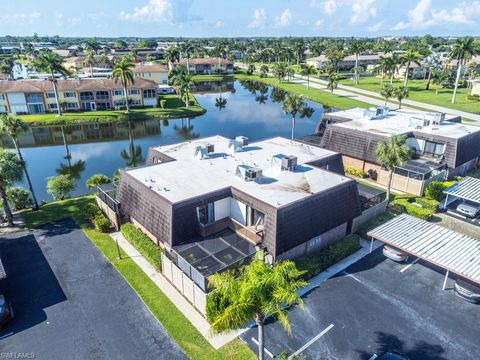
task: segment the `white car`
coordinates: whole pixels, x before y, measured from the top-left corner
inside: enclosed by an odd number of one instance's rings
[[[464,215],[469,218],[475,218],[480,215],[480,207],[470,203],[465,202],[461,202],[457,207],[456,210],[460,213]]]
[[[399,262],[404,262],[408,260],[408,254],[400,250],[390,246],[386,245],[383,248],[383,252],[384,256],[394,261]]]

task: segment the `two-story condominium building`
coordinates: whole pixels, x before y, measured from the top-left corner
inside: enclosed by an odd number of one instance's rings
[[[422,194],[425,186],[431,181],[464,174],[477,167],[480,156],[480,127],[462,124],[459,116],[436,113],[429,113],[406,109],[391,111],[387,108],[367,109],[354,108],[352,109],[324,114],[318,126],[315,142],[325,148],[342,154],[344,166],[369,171],[378,182],[385,185],[388,179],[388,174],[382,168],[376,158],[376,146],[380,140],[385,140],[397,133],[406,136],[406,143],[412,150],[412,159],[408,161],[402,166],[395,169],[392,186],[395,189],[415,194]]]
[[[229,74],[233,73],[234,69],[233,62],[222,58],[198,58],[196,59],[189,59],[188,64],[191,74]],[[182,65],[187,66],[187,59],[181,59],[179,63],[174,64],[174,66],[178,64]]]
[[[136,64],[133,70],[135,77],[140,77],[151,80],[160,85],[168,85],[168,70],[167,66],[150,62],[142,62]]]
[[[125,106],[125,102],[122,86],[111,79],[70,79],[66,80],[56,80],[60,103],[65,105],[65,110],[89,110],[93,111],[100,110],[120,109]],[[53,112],[58,109],[52,82],[48,80],[19,80],[17,81],[0,81],[0,112],[16,114],[36,114],[48,112]],[[133,106],[157,107],[157,85],[154,81],[141,78],[135,78],[135,83],[128,88],[128,98]]]

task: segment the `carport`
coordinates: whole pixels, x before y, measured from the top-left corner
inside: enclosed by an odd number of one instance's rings
[[[367,235],[371,237],[372,243],[374,239],[378,240],[415,256],[423,260],[446,270],[445,279],[443,285],[443,291],[445,289],[449,274],[451,272],[476,283],[480,285],[480,241],[473,238],[442,227],[406,214],[402,214],[387,222],[368,232]]]
[[[442,208],[447,209],[451,205],[455,203],[460,200],[465,200],[476,204],[480,206],[480,180],[472,177],[465,177],[465,178],[456,183],[442,192],[447,195]]]

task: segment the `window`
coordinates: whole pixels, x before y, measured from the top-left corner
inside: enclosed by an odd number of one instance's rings
[[[110,110],[111,108],[111,103],[109,102],[101,102],[97,103],[97,109],[100,110]]]
[[[123,96],[123,90],[121,89],[115,89],[114,91],[114,95],[117,96]]]
[[[132,99],[130,103],[131,106],[138,106],[142,105],[141,102],[141,100],[137,99]]]
[[[31,94],[26,94],[26,100],[27,104],[39,103],[43,103],[43,99],[42,98],[39,94],[35,93],[29,93]]]
[[[149,72],[144,72],[143,75],[144,78],[150,78],[151,77],[151,73]]]
[[[114,106],[117,107],[119,106],[120,107],[124,106],[125,103],[124,100],[115,100],[114,102]]]
[[[254,228],[258,230],[262,230],[264,225],[265,219],[265,215],[261,212],[255,209],[248,205],[247,204],[246,211],[246,226],[254,227]]]
[[[138,89],[129,89],[129,94],[132,95],[138,95]]]
[[[168,80],[162,80],[162,84],[167,85],[168,84]]]
[[[93,100],[94,100],[94,95],[92,91],[84,91],[80,92],[80,100],[84,101]]]
[[[144,97],[145,98],[155,98],[156,96],[156,94],[155,89],[146,89],[143,91]]]
[[[99,100],[108,100],[110,97],[110,95],[108,91],[97,91],[96,94],[96,99]]]
[[[75,92],[64,92],[64,96],[65,98],[69,98],[76,97]]]
[[[48,104],[48,108],[51,110],[56,110],[57,108],[57,104],[55,103],[51,103],[53,104]]]
[[[49,92],[46,94],[47,98],[54,98],[56,97],[54,92]]]
[[[74,102],[67,102],[67,109],[75,109],[77,108],[77,104]]]
[[[197,214],[199,222],[204,225],[214,222],[214,203],[209,203],[206,205],[202,205],[204,206],[197,207]]]
[[[426,141],[425,144],[424,153],[434,155],[443,155],[444,149],[444,144],[434,142]]]

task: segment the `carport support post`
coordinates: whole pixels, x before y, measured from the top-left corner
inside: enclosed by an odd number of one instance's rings
[[[446,288],[447,281],[449,276],[449,270],[447,270],[445,278],[443,285],[442,291],[443,290],[447,289]]]
[[[373,247],[373,237],[371,237],[370,248],[369,254],[370,253],[372,253]]]
[[[446,194],[446,198],[443,205],[443,209],[446,209],[448,202],[448,198],[449,194]]]

